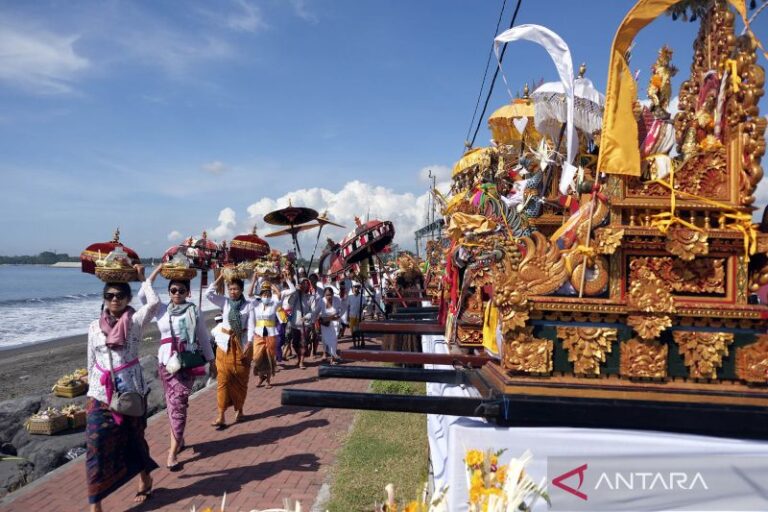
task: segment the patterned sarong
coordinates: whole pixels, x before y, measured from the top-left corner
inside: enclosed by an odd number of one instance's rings
[[[86,467],[89,503],[97,503],[119,488],[142,471],[150,472],[159,467],[151,457],[148,445],[144,437],[147,418],[124,416],[121,425],[116,424],[107,404],[88,396],[86,403],[87,422],[86,433]]]
[[[172,375],[166,370],[164,365],[158,365],[159,375],[163,385],[167,413],[172,431],[176,440],[180,441],[184,438],[184,433],[187,417],[188,403],[195,377],[185,370],[181,370]]]
[[[232,405],[236,411],[242,410],[247,394],[247,390],[253,351],[251,346],[244,354],[241,345],[239,335],[231,334],[229,339],[227,351],[217,350],[216,360],[217,374],[217,394],[218,406],[220,410],[225,410]]]

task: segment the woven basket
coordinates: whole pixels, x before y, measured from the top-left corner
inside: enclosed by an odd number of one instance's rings
[[[139,280],[136,270],[132,268],[113,268],[97,267],[95,270],[95,275],[101,280],[108,283],[125,283]]]
[[[190,280],[195,278],[197,274],[196,270],[192,268],[178,267],[167,267],[163,266],[160,272],[163,277],[169,280],[174,280],[185,281]]]
[[[226,267],[222,269],[222,273],[226,282],[230,282],[234,279],[238,279],[245,280],[249,277],[247,271],[244,269],[236,267]]]
[[[67,416],[63,415],[56,416],[45,418],[32,418],[28,419],[25,426],[27,430],[30,434],[41,435],[53,435],[69,428],[69,421]]]
[[[77,429],[86,426],[87,418],[86,411],[81,410],[66,416],[68,420],[70,430],[71,429]]]
[[[73,398],[82,395],[86,393],[88,389],[88,385],[80,381],[72,385],[65,386],[57,385],[54,388],[54,394],[57,396],[67,398]]]

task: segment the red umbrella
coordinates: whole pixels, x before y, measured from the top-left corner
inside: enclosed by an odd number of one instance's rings
[[[342,256],[348,264],[359,262],[383,251],[392,241],[395,235],[395,230],[393,224],[389,221],[371,220],[363,224],[357,217],[355,222],[359,225],[354,231],[349,233],[341,243],[340,251]]]
[[[91,274],[95,274],[96,265],[95,264],[96,260],[104,258],[119,247],[125,253],[128,260],[127,263],[131,266],[141,263],[140,259],[136,252],[120,243],[119,238],[119,228],[115,232],[113,240],[109,242],[95,243],[88,246],[80,255],[82,272]]]
[[[237,235],[230,244],[229,255],[228,260],[234,263],[239,263],[253,260],[267,256],[270,252],[270,247],[268,243],[257,235],[256,225],[254,226],[251,234]]]

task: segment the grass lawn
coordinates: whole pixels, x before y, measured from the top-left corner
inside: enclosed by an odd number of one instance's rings
[[[394,485],[398,504],[404,504],[420,496],[428,471],[428,444],[426,426],[426,416],[422,414],[381,412],[377,411],[359,411],[352,429],[335,465],[331,489],[331,497],[325,508],[330,512],[373,512],[375,502],[382,503],[385,498],[384,486],[390,482]],[[371,388],[372,392],[379,393],[425,395],[425,384],[387,381],[373,381]]]

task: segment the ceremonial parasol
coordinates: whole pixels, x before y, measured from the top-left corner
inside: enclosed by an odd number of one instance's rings
[[[270,254],[270,247],[268,243],[257,235],[257,229],[255,224],[251,233],[236,236],[230,243],[229,256],[229,260],[234,263],[239,263],[253,260],[264,257]]]
[[[112,241],[92,244],[87,247],[80,255],[82,272],[97,275],[100,279],[115,282],[125,282],[138,280],[138,276],[132,266],[141,263],[140,259],[135,251],[123,245],[119,239],[120,232],[118,227],[115,232]],[[111,269],[112,273],[106,272],[107,268]]]
[[[319,215],[317,211],[313,209],[304,207],[294,207],[289,203],[288,207],[276,210],[269,213],[264,216],[264,221],[270,224],[292,226],[306,223],[317,219]]]
[[[533,101],[528,96],[528,87],[526,83],[523,98],[518,98],[496,110],[489,118],[488,122],[494,141],[498,144],[505,145],[525,141],[530,145],[536,145],[541,137],[534,126],[535,108]]]
[[[322,225],[318,223],[316,224],[309,224],[297,226],[291,226],[291,227],[272,232],[266,234],[265,237],[275,237],[279,236],[290,235],[294,236],[298,233],[304,231],[320,227]]]
[[[392,241],[395,235],[394,225],[388,221],[373,220],[363,223],[356,217],[357,228],[346,236],[340,245],[340,254],[347,265],[367,260],[371,273],[371,277],[374,284],[378,284],[378,275],[375,271],[373,256],[383,251]]]
[[[535,103],[534,116],[536,129],[540,132],[549,135],[553,140],[557,140],[557,136],[560,132],[567,119],[567,97],[562,81],[544,83],[534,91],[531,97]],[[605,98],[603,94],[597,90],[589,79],[584,77],[586,66],[582,64],[579,70],[579,77],[574,80],[574,126],[590,137],[602,128],[602,115]]]

